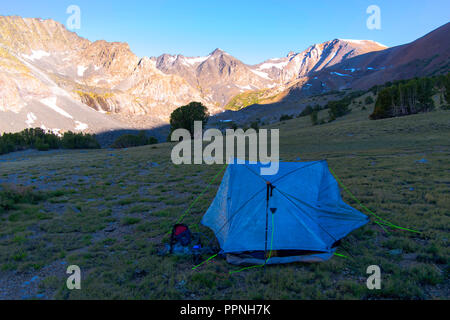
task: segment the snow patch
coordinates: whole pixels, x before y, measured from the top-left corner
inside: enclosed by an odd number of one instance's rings
[[[88,125],[79,121],[75,121],[76,127],[75,125],[75,130],[81,131],[84,130],[88,129]]]
[[[168,63],[172,64],[177,58],[173,56],[169,56],[168,59]]]
[[[269,62],[264,63],[258,67],[258,70],[270,69],[274,67],[275,68],[279,69],[283,69],[288,63],[288,61],[283,61],[285,62],[271,63],[267,63]]]
[[[22,54],[23,57],[29,60],[35,61],[33,60],[38,60],[44,57],[50,56],[51,55],[47,52],[42,50],[32,50],[32,54],[30,55],[26,55]]]
[[[73,119],[73,117],[68,113],[64,110],[57,106],[56,103],[57,98],[55,97],[48,97],[50,98],[41,99],[40,102],[63,116],[68,118]]]
[[[351,77],[351,75],[339,73],[337,72],[330,72],[330,74],[334,74],[342,77]]]
[[[33,114],[35,113],[29,112],[27,115],[27,120],[25,121],[28,127],[31,128],[31,126],[37,119],[37,117]]]
[[[89,68],[82,65],[79,65],[77,68],[77,73],[79,77],[81,77],[85,74],[83,73]]]
[[[50,129],[45,126],[43,123],[41,126],[41,129],[47,132],[50,132],[60,137],[62,137],[61,129],[57,128]]]
[[[194,65],[198,63],[201,63],[208,59],[211,56],[205,56],[203,57],[186,58],[183,60],[190,65]]]
[[[267,73],[261,71],[250,69],[253,73],[263,78],[270,80],[272,80],[268,75]]]
[[[357,44],[362,44],[373,43],[383,47],[386,47],[387,49],[387,46],[375,41],[371,40],[363,40],[347,39],[339,39],[342,41],[349,42]]]
[[[252,89],[249,85],[243,86],[237,85],[240,89],[247,90],[252,90]]]
[[[339,39],[342,41],[354,43],[359,44],[363,44],[367,41],[366,40],[362,40],[348,39],[347,39]]]

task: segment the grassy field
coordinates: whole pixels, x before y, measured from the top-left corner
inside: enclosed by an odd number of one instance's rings
[[[378,215],[396,224],[418,230],[421,234],[390,229],[386,231],[372,223],[360,228],[344,239],[338,251],[348,258],[336,256],[324,263],[280,265],[228,274],[238,268],[217,257],[194,270],[191,258],[157,255],[171,227],[219,170],[221,165],[191,165],[175,166],[169,161],[172,143],[118,150],[64,151],[15,153],[0,157],[0,183],[4,184],[2,191],[16,196],[16,200],[0,208],[0,298],[33,299],[337,299],[450,299],[449,269],[450,183],[450,111],[438,111],[392,119],[369,121],[368,116],[373,109],[354,106],[350,114],[334,122],[312,127],[309,117],[294,119],[270,127],[280,129],[280,154],[283,161],[305,161],[327,159],[330,167],[355,196]],[[182,221],[192,226],[198,223],[214,197],[220,182],[220,175]],[[66,267],[72,264],[80,266],[82,273],[82,289],[69,291],[66,287]],[[368,290],[366,286],[366,267],[373,264],[381,266],[381,290]],[[361,208],[343,191],[344,200],[356,208]],[[200,230],[213,237],[212,233],[201,225]],[[318,118],[327,116],[323,110]]]

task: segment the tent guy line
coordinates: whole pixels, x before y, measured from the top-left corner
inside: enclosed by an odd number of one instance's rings
[[[380,217],[374,213],[368,208],[359,201],[340,180],[331,168],[329,168],[330,171],[333,175],[336,180],[339,184],[349,195],[354,201],[358,203],[358,205],[362,208],[367,212],[375,217],[381,221],[373,221],[378,224],[387,232],[387,231],[381,224],[402,230],[408,231],[416,233],[420,233],[422,232],[411,229],[406,228],[399,226],[396,225]]]

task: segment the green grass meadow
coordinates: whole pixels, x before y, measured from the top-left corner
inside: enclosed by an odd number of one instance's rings
[[[344,185],[367,207],[384,219],[401,226],[421,231],[420,234],[389,228],[385,230],[373,222],[357,230],[344,239],[337,252],[347,257],[336,256],[324,263],[299,263],[256,268],[229,274],[238,268],[217,257],[193,270],[192,257],[162,256],[158,254],[172,227],[222,167],[218,165],[172,165],[170,158],[172,144],[168,143],[118,150],[109,149],[26,153],[23,157],[12,154],[0,158],[0,182],[3,186],[0,192],[14,194],[15,198],[0,205],[0,298],[29,299],[450,299],[449,269],[450,181],[450,112],[441,110],[409,116],[374,121],[367,119],[372,108],[363,109],[356,105],[349,114],[331,123],[312,126],[309,117],[297,118],[267,127],[280,129],[280,156],[283,161],[307,161],[325,159]],[[195,228],[214,197],[221,180],[221,173],[181,221]],[[81,290],[67,290],[65,269],[72,264],[80,266],[82,274]],[[371,290],[366,287],[366,270],[369,265],[379,265],[381,269],[381,290]],[[344,201],[363,211],[348,194],[342,191]],[[199,226],[200,231],[214,237],[206,227]],[[319,118],[326,117],[326,111],[320,111]]]

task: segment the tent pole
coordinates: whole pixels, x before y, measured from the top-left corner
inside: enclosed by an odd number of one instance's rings
[[[265,237],[265,241],[264,260],[264,267],[265,267],[267,260],[267,249],[268,231],[268,209],[269,205],[270,189],[270,182],[267,182],[267,187],[266,206],[266,214]]]

